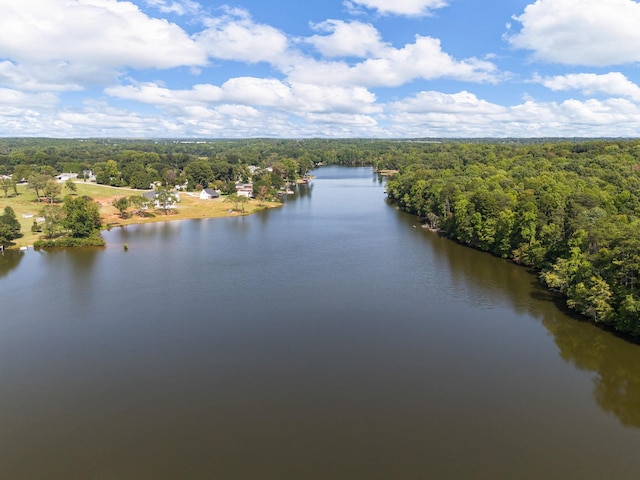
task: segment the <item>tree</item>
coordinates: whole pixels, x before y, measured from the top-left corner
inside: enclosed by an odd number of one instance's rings
[[[188,180],[189,191],[195,189],[197,185],[199,185],[204,188],[208,187],[210,182],[212,182],[215,178],[210,165],[206,160],[197,160],[186,165],[184,169],[184,172]]]
[[[240,196],[236,193],[233,193],[229,194],[225,197],[224,202],[229,203],[233,203],[233,210],[238,210],[238,206],[240,202]]]
[[[13,209],[9,206],[5,206],[3,215],[0,216],[0,246],[4,247],[12,244],[12,241],[22,236],[20,231],[21,227]]]
[[[145,197],[141,195],[131,195],[128,199],[130,205],[135,209],[134,213],[140,216],[144,216],[144,210],[149,207],[150,200]]]
[[[100,184],[104,184],[114,186],[120,186],[121,182],[121,174],[120,174],[118,162],[112,159],[110,159],[99,168],[101,166],[96,163],[96,182]]]
[[[29,176],[27,180],[30,188],[35,191],[37,200],[40,201],[41,194],[42,194],[45,187],[48,181],[53,180],[50,176],[38,173],[34,173]]]
[[[249,202],[249,198],[243,195],[240,195],[238,199],[239,202],[241,207],[241,211],[244,215],[245,211],[245,204]]]
[[[18,189],[17,187],[18,183],[14,176],[10,180],[12,189],[13,187],[14,195],[17,196],[18,194]]]
[[[126,218],[126,212],[127,208],[129,208],[131,202],[130,201],[128,197],[120,197],[118,198],[117,198],[112,201],[112,205],[118,210],[121,218]]]
[[[221,160],[216,160],[211,163],[211,169],[213,173],[215,180],[228,181],[234,180],[234,167],[231,163]]]
[[[77,186],[71,177],[65,182],[65,186],[69,192],[73,193],[77,192]]]
[[[0,181],[0,187],[4,192],[5,198],[8,198],[8,193],[10,186],[11,188],[12,183],[11,179],[7,178],[1,178]]]
[[[62,186],[54,180],[48,180],[45,185],[43,189],[43,196],[49,200],[49,203],[54,203],[56,196],[60,194],[62,190]]]
[[[177,177],[176,171],[172,169],[166,169],[163,176],[164,184],[165,186],[169,188],[175,184]]]
[[[101,224],[101,220],[97,203],[87,196],[75,197],[66,196],[64,200],[63,209],[65,216],[63,224],[70,232],[73,237],[80,238],[90,237],[99,231]]]
[[[53,238],[60,235],[63,224],[64,214],[62,207],[55,205],[47,205],[41,210],[40,214],[44,219],[43,231],[47,238]]]
[[[640,333],[640,301],[632,295],[627,295],[620,306],[616,323],[616,327],[623,332],[628,332],[636,335]]]
[[[129,178],[129,187],[137,189],[147,189],[153,182],[153,178],[144,168],[140,167],[140,168],[132,172]]]
[[[15,182],[27,181],[30,176],[34,173],[33,169],[28,165],[24,164],[19,164],[14,167],[12,178],[17,181]]]
[[[600,276],[591,276],[587,281],[578,283],[570,290],[567,302],[568,306],[591,318],[596,322],[606,322],[610,319],[613,309],[609,303],[612,295],[609,285]]]
[[[162,187],[156,190],[156,201],[158,208],[164,211],[165,215],[168,215],[170,209],[174,207],[178,199],[176,194],[165,187]]]
[[[264,185],[260,185],[257,190],[256,197],[259,202],[259,205],[263,205],[267,198],[268,198],[269,190],[268,186]]]

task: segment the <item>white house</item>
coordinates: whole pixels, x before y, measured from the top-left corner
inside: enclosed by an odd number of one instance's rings
[[[212,188],[206,188],[200,191],[199,198],[204,200],[216,198],[220,197],[218,191]]]
[[[154,208],[160,208],[173,209],[177,208],[177,204],[180,200],[179,194],[175,192],[169,192],[169,197],[166,206],[161,205],[160,201],[158,199],[158,192],[154,190],[147,192],[143,193],[142,196],[154,202]]]
[[[79,174],[75,173],[63,173],[55,177],[56,179],[59,183],[63,183],[71,179],[77,179]]]
[[[243,196],[249,198],[253,197],[253,184],[251,183],[247,183],[245,184],[241,183],[237,183],[236,185],[236,189],[238,196]]]

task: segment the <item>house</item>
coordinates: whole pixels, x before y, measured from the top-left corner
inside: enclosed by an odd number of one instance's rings
[[[199,198],[204,200],[217,198],[220,196],[219,195],[218,191],[212,188],[206,188],[202,190],[201,191],[199,197]]]
[[[63,173],[55,177],[58,183],[63,183],[71,179],[75,179],[74,180],[78,178],[78,174],[76,173]]]
[[[162,205],[158,198],[159,196],[159,192],[155,190],[151,190],[153,191],[146,192],[142,194],[143,197],[153,202],[155,208],[173,209],[177,208],[177,204],[180,200],[180,197],[178,193],[170,191],[168,191],[169,196],[165,205]]]
[[[251,183],[237,183],[236,186],[236,191],[238,196],[243,196],[249,198],[253,197],[253,184]]]

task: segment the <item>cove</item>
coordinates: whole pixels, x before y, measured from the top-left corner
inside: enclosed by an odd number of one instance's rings
[[[384,182],[366,168],[321,167],[311,185],[301,186],[283,207],[250,216],[130,226],[105,232],[106,249],[13,252],[0,260],[0,477],[10,479],[342,479],[541,479],[635,479],[640,468],[640,348],[563,313],[526,269],[462,246],[419,228],[417,221],[385,202]]]

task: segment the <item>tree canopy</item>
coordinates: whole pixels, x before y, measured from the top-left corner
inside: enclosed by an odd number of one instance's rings
[[[420,156],[399,164],[400,172],[388,182],[388,196],[405,210],[424,218],[427,224],[459,242],[537,269],[543,282],[566,297],[568,306],[596,322],[633,335],[640,335],[640,318],[637,314],[640,297],[640,144],[636,141],[592,141],[576,143],[558,142],[528,145],[474,144],[450,144],[434,146]]]
[[[22,237],[21,231],[21,227],[13,209],[9,206],[5,206],[2,216],[0,214],[0,246],[5,247],[11,245],[15,239]]]

